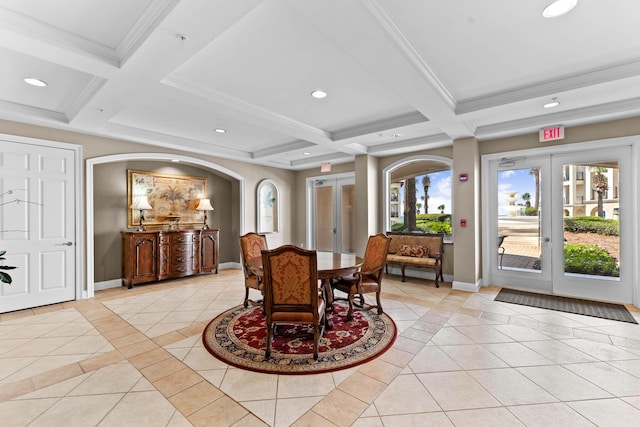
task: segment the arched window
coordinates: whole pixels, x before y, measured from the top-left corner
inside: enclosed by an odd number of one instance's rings
[[[385,168],[383,172],[384,206],[383,210],[384,220],[385,231],[404,231],[443,232],[450,236],[451,232],[452,198],[451,189],[451,172],[452,160],[444,157],[423,155],[425,156],[414,156],[397,161]]]

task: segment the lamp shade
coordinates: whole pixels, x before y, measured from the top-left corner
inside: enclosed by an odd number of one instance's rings
[[[135,196],[132,204],[130,207],[131,209],[144,210],[152,209],[153,207],[149,204],[148,197],[145,195],[141,195],[139,196]]]
[[[198,207],[197,205],[196,210],[201,211],[214,210],[214,209],[211,205],[210,199],[206,198],[204,199],[200,199],[199,202]]]

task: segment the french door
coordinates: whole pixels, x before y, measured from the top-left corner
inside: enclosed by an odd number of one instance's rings
[[[498,159],[490,162],[485,192],[488,197],[488,223],[485,248],[488,254],[489,280],[491,284],[534,291],[631,304],[633,298],[632,267],[632,217],[622,215],[626,206],[631,206],[631,149],[628,145],[545,155],[537,155]],[[619,232],[614,224],[608,224],[600,219],[619,219]],[[586,226],[589,231],[599,227],[602,234],[584,232]]]
[[[345,253],[355,253],[355,181],[353,174],[307,179],[307,186],[310,199],[308,215],[310,219],[307,232],[309,244],[308,246],[319,251],[325,251]]]
[[[18,268],[9,271],[13,283],[2,283],[0,290],[0,313],[76,299],[77,254],[76,241],[77,228],[76,219],[77,159],[76,150],[28,142],[19,142],[0,140],[0,249],[7,251],[4,263]]]

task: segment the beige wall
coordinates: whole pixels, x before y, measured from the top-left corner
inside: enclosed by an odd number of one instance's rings
[[[256,187],[262,179],[270,178],[278,185],[280,192],[281,232],[267,237],[271,247],[286,243],[298,244],[305,241],[306,229],[306,177],[322,176],[318,168],[294,172],[210,156],[199,155],[181,151],[76,133],[0,120],[0,133],[12,134],[35,138],[65,142],[81,145],[84,159],[123,153],[174,153],[204,160],[224,167],[245,178],[245,199],[240,201],[240,183],[231,178],[229,215],[233,218],[240,218],[240,207],[244,202],[244,231],[256,230]],[[549,143],[539,143],[537,132],[526,135],[479,142],[478,153],[457,150],[454,157],[453,146],[429,150],[422,150],[411,153],[380,158],[367,174],[374,173],[380,179],[383,168],[401,159],[417,155],[434,155],[453,159],[454,164],[477,164],[479,155],[548,146]],[[640,135],[640,117],[607,122],[565,129],[565,140],[551,143],[556,145],[635,135]],[[231,237],[225,237],[225,241],[221,241],[221,260],[238,260],[237,235],[240,231],[232,228]],[[333,166],[331,173],[355,172],[355,162]],[[96,200],[102,197],[118,197],[118,189],[104,189],[94,196]],[[377,203],[377,230],[383,231],[382,205]],[[369,177],[365,183],[356,180],[356,193],[368,192]],[[104,220],[114,232],[126,226],[126,221],[118,228],[116,223]],[[454,198],[454,222],[459,221],[457,202]],[[110,259],[104,271],[115,269],[115,261]],[[358,241],[366,241],[363,230],[358,229]],[[384,189],[379,187],[377,197],[381,200]],[[114,243],[105,242],[103,253]],[[474,264],[474,277],[480,266]],[[356,206],[361,210],[369,206],[365,201],[364,206]],[[480,200],[479,189],[473,196]],[[371,229],[367,226],[366,233],[372,233]],[[216,214],[223,213],[216,208]],[[473,172],[479,176],[480,171]]]
[[[82,210],[83,214],[82,221],[86,226],[84,199],[86,182],[86,160],[119,154],[139,153],[142,159],[146,153],[165,153],[176,154],[211,163],[218,166],[209,171],[211,179],[215,179],[219,186],[225,180],[230,183],[224,189],[231,193],[224,198],[229,200],[229,206],[216,205],[215,197],[213,217],[209,220],[211,227],[221,227],[220,255],[221,261],[239,262],[239,252],[237,237],[240,232],[256,231],[256,193],[258,182],[268,178],[275,182],[280,192],[280,204],[281,232],[272,234],[267,237],[270,246],[274,247],[286,243],[293,243],[298,217],[295,213],[295,195],[296,181],[294,172],[275,168],[251,164],[223,158],[192,153],[125,141],[13,122],[0,119],[0,133],[75,144],[81,146],[84,171],[80,196],[83,201]],[[96,259],[94,276],[97,281],[112,279],[116,270],[120,270],[121,256],[118,252],[116,236],[127,226],[126,213],[110,217],[98,214],[96,222],[101,221],[94,235],[101,259]],[[135,160],[115,162],[110,168],[110,163],[97,165],[94,169],[97,191],[93,193],[94,202],[108,201],[115,205],[118,197],[123,196],[122,204],[126,206],[126,164]],[[228,169],[244,179],[244,197],[241,201],[240,181],[216,170]],[[242,204],[244,208],[244,231],[239,228]],[[158,168],[171,168],[174,164],[164,161]],[[188,165],[183,162],[181,167],[203,169],[194,164]],[[86,277],[82,285],[86,290]],[[229,216],[222,220],[222,215]],[[82,243],[86,248],[86,240]],[[113,187],[107,183],[114,183]],[[103,262],[107,265],[98,265]]]

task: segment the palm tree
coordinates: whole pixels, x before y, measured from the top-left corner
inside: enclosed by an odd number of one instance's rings
[[[540,195],[540,168],[532,168],[529,172],[529,174],[534,176],[535,185],[534,206],[537,211],[539,207]]]
[[[603,199],[603,193],[609,189],[608,184],[608,178],[602,173],[607,171],[607,168],[601,167],[591,167],[590,170],[596,173],[591,177],[591,182],[592,190],[597,193],[597,215],[602,218],[604,218]]]
[[[525,202],[525,207],[530,207],[531,205],[530,201],[529,201],[531,197],[530,193],[526,192],[524,193],[523,193],[521,197]]]
[[[430,178],[428,175],[424,175],[426,176],[423,176],[422,183],[424,192],[425,208],[425,214],[429,213],[428,212],[428,197],[429,199],[428,193],[430,185]]]
[[[404,221],[405,229],[411,231],[415,230],[416,226],[416,196],[415,177],[406,180],[406,184],[404,187],[405,192],[404,199]]]
[[[440,205],[436,208],[441,211],[439,212],[442,214],[444,214],[445,205],[443,204],[441,205]]]

